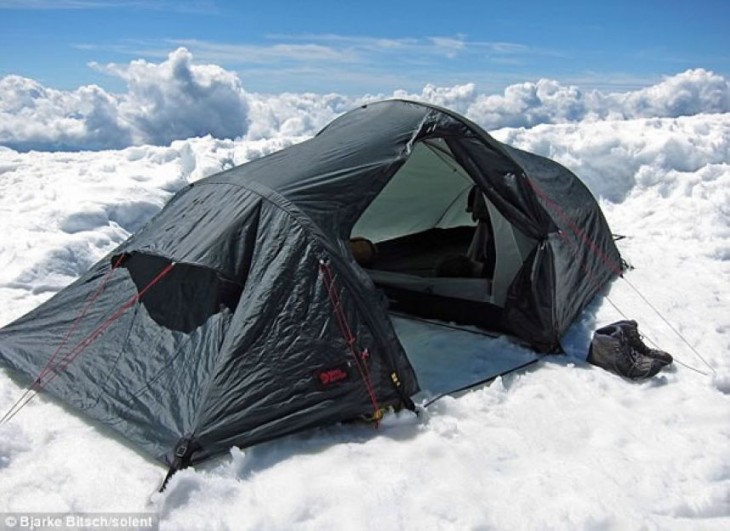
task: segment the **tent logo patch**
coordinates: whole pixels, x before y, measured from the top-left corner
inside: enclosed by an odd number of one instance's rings
[[[336,367],[330,368],[317,373],[315,375],[317,382],[320,387],[325,388],[337,383],[345,381],[350,378],[350,374],[347,365],[341,365]]]

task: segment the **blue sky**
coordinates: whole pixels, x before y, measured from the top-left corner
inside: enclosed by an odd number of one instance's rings
[[[357,2],[325,1],[133,0],[0,0],[0,76],[15,74],[30,77],[51,88],[70,89],[92,82],[112,91],[125,89],[122,81],[89,64],[127,63],[138,58],[160,63],[176,47],[188,47],[198,63],[214,63],[238,74],[246,90],[260,92],[335,92],[347,94],[388,93],[396,89],[419,90],[427,83],[445,86],[474,82],[482,92],[496,92],[513,83],[548,78],[585,87],[622,90],[648,85],[689,68],[705,68],[726,76],[730,75],[730,0],[655,0],[561,1],[528,0],[519,2],[402,0]]]

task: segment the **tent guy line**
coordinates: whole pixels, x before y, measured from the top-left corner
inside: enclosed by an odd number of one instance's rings
[[[715,368],[699,353],[677,329],[640,290],[623,275],[619,278],[621,278],[653,311],[672,331],[711,371],[715,375],[717,375]],[[675,353],[674,358],[675,363],[705,376],[710,376],[710,374],[686,363],[679,360]],[[629,319],[624,311],[605,293],[604,297],[617,311],[624,319]],[[651,342],[654,346],[658,348],[658,344],[652,339],[648,337],[646,339]]]
[[[105,276],[99,288],[88,301],[78,318],[74,321],[55,352],[41,370],[37,377],[30,385],[18,401],[12,405],[8,411],[0,420],[0,424],[8,422],[40,392],[45,388],[86,350],[92,344],[117,320],[128,310],[141,300],[144,294],[172,270],[175,265],[174,261],[165,267],[148,285],[122,305],[98,327],[77,344],[57,362],[54,363],[56,357],[61,351],[74,329],[104,289],[107,279],[120,265],[123,257],[120,257]]]

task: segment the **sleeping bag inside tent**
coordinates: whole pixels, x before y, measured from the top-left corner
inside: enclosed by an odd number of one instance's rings
[[[405,350],[402,338],[419,319],[506,332],[540,351],[553,351],[576,316],[606,283],[621,272],[620,258],[607,224],[594,198],[574,174],[555,162],[499,143],[470,121],[450,111],[422,103],[396,100],[369,104],[342,115],[309,140],[191,184],[177,193],[155,217],[83,276],[31,312],[0,329],[0,362],[30,379],[34,391],[48,392],[78,411],[115,430],[145,452],[176,469],[239,446],[244,447],[309,428],[365,416],[378,420],[386,408],[413,407],[412,397],[419,391],[418,377]],[[365,260],[352,254],[353,238],[371,251]]]

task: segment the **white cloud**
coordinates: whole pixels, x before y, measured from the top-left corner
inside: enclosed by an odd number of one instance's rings
[[[622,201],[631,193],[646,188],[657,188],[657,192],[664,197],[672,195],[691,197],[715,178],[698,179],[694,173],[712,168],[720,169],[727,176],[730,159],[730,114],[710,114],[671,118],[647,118],[607,120],[569,124],[542,124],[533,128],[506,128],[493,133],[499,140],[516,147],[554,159],[573,170],[595,195],[617,203]],[[730,195],[722,191],[726,179],[718,182],[712,193],[713,200],[725,201],[725,209],[730,208]]]
[[[533,83],[523,83],[507,87],[502,95],[478,96],[468,110],[468,114],[474,119],[488,128],[527,126],[527,127],[542,123],[551,123],[572,122],[585,118],[591,105],[591,95],[586,95],[576,86],[565,86],[556,81],[543,79]]]
[[[236,138],[245,134],[248,127],[248,105],[246,96],[236,75],[217,66],[193,64],[192,56],[186,49],[177,49],[166,60],[158,64],[139,60],[123,66],[113,64],[95,67],[123,79],[127,84],[127,92],[121,95],[113,95],[96,86],[85,86],[70,92],[49,89],[32,80],[16,76],[0,78],[0,143],[17,149],[68,150],[116,148],[134,144],[168,144],[175,139],[209,135],[221,138]]]
[[[119,115],[120,101],[93,84],[68,92],[49,89],[32,80],[17,76],[6,76],[0,80],[0,144],[25,149],[67,150],[117,148],[132,143],[131,131],[123,125]]]
[[[596,90],[584,91],[575,86],[565,86],[556,81],[543,79],[533,82],[508,86],[501,95],[477,95],[467,112],[470,117],[489,129],[503,127],[529,127],[544,123],[567,123],[605,118],[675,117],[703,113],[718,113],[730,111],[730,85],[724,77],[702,69],[695,69],[667,78],[659,84],[632,92],[606,94]]]
[[[476,85],[472,83],[462,85],[457,85],[450,87],[439,87],[429,84],[425,86],[420,94],[410,94],[405,91],[398,91],[394,92],[394,97],[402,99],[410,99],[424,101],[433,104],[448,108],[460,113],[465,114],[478,96]]]
[[[632,93],[613,95],[609,98],[625,109],[624,115],[628,117],[673,117],[703,113],[730,112],[730,83],[723,77],[703,69],[693,69],[679,75],[667,78],[661,83]]]
[[[359,60],[357,55],[348,50],[339,50],[333,47],[315,43],[280,43],[269,45],[233,44],[216,43],[192,39],[179,39],[168,41],[174,44],[195,50],[196,55],[208,61],[225,62],[232,64],[268,64],[281,61],[286,62],[290,61],[307,63],[312,62],[349,62]]]
[[[469,56],[492,60],[517,56],[553,54],[549,51],[535,49],[522,44],[505,42],[483,42],[469,40],[466,35],[390,38],[333,34],[272,34],[266,36],[267,42],[259,44],[239,44],[191,39],[183,40],[170,40],[165,43],[188,47],[199,57],[205,60],[232,65],[261,64],[268,63],[273,69],[282,66],[279,62],[326,63],[356,62],[376,66],[384,64],[413,63],[427,63],[435,66],[441,64],[442,58],[452,59]],[[156,54],[157,48],[151,44],[151,51]],[[117,50],[123,51],[124,47],[116,46]]]
[[[398,90],[389,95],[367,95],[352,97],[337,94],[291,93],[269,95],[246,92],[238,75],[213,64],[197,64],[187,49],[179,48],[158,63],[136,60],[126,64],[92,65],[97,69],[123,79],[127,87],[123,94],[112,94],[92,84],[69,92],[48,88],[33,80],[11,75],[0,79],[0,144],[20,150],[95,150],[144,144],[167,145],[174,140],[211,135],[216,138],[281,139],[303,138],[314,134],[336,116],[364,102],[392,97],[425,101],[455,110],[490,130],[506,127],[533,127],[540,124],[574,123],[602,119],[623,119],[678,116],[730,112],[730,85],[724,77],[702,69],[688,70],[644,89],[620,93],[607,93],[545,79],[508,86],[501,94],[481,94],[474,83],[451,86],[426,85],[419,94]],[[269,51],[284,54],[328,54],[327,47],[318,50],[301,47]],[[415,46],[419,43],[395,41],[377,44],[371,44],[385,48]],[[215,49],[209,53],[235,53],[238,49],[227,50]],[[441,43],[448,49],[454,43]]]
[[[119,111],[133,130],[138,143],[165,144],[175,139],[202,136],[209,134],[219,138],[234,138],[245,134],[248,126],[246,97],[237,76],[214,65],[194,65],[192,55],[183,47],[170,54],[167,60],[159,64],[138,60],[124,66],[111,64],[100,68],[125,80],[129,91],[120,99]]]
[[[433,45],[437,51],[439,51],[449,57],[455,57],[460,52],[464,51],[467,45],[462,38],[436,37],[432,37],[428,39]]]
[[[351,109],[363,100],[355,100],[336,94],[322,95],[310,93],[301,94],[293,93],[286,93],[278,95],[249,95],[251,124],[246,138],[252,140],[271,138],[301,138],[311,136],[337,116]]]

